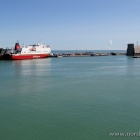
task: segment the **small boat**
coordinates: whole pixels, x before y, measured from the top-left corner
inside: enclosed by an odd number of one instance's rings
[[[51,52],[50,57],[58,57],[58,54],[56,53],[52,53]]]
[[[104,53],[93,53],[95,54],[91,54],[91,56],[108,56],[110,54]]]
[[[100,54],[98,53],[95,53],[91,54],[91,56],[100,56]]]

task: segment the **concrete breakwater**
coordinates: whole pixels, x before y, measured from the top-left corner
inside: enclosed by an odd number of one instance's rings
[[[126,53],[117,53],[113,52],[107,53],[98,53],[90,52],[87,52],[83,53],[51,53],[50,57],[83,57],[96,56],[104,56],[117,55],[126,55]]]

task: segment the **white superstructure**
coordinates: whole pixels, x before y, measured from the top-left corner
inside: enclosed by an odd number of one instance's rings
[[[41,43],[36,44],[27,46],[23,46],[22,48],[17,49],[17,53],[20,54],[18,53],[23,54],[50,54],[51,52],[50,45],[44,45]]]

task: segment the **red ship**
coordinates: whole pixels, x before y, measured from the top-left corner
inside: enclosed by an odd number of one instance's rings
[[[50,56],[51,51],[50,46],[51,45],[44,45],[41,43],[36,44],[27,46],[20,47],[19,43],[18,42],[15,44],[15,48],[13,49],[9,49],[1,50],[0,59],[3,60],[17,60],[32,59],[46,58],[46,57]]]

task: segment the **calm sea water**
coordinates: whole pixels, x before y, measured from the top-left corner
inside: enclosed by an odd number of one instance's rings
[[[140,60],[125,56],[103,56],[101,57],[72,57],[54,58],[30,60],[14,61],[0,61],[0,140],[88,140],[133,139],[138,139],[138,137],[110,137],[109,133],[114,132],[140,132]]]

